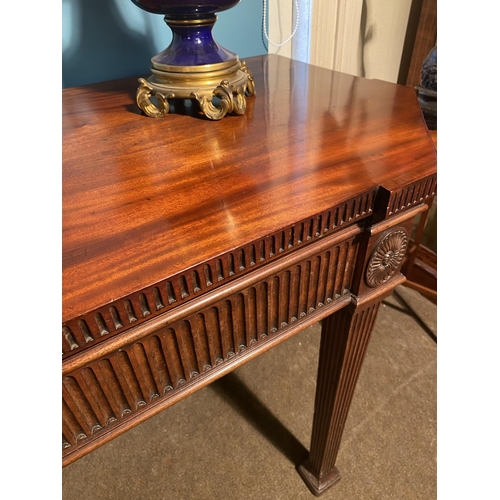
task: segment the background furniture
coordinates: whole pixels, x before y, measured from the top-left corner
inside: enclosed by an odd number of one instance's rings
[[[424,66],[437,42],[437,0],[413,0],[410,12],[398,79],[398,83],[409,86],[416,89],[423,114],[437,149],[437,76],[434,72],[436,87],[429,85],[430,76],[424,76],[426,82],[422,85],[423,76]],[[403,271],[407,279],[405,286],[415,289],[432,302],[437,304],[437,198],[433,197],[427,201],[430,209],[419,217],[414,229],[409,250],[403,266]]]
[[[314,323],[323,319],[313,431],[309,457],[298,469],[310,490],[319,495],[339,479],[336,457],[355,385],[381,300],[406,279],[400,272],[414,218],[427,209],[425,201],[436,193],[436,155],[412,89],[337,73],[276,56],[263,56],[246,60],[255,78],[257,97],[248,100],[246,114],[212,122],[202,119],[190,103],[159,120],[140,115],[132,101],[137,79],[129,79],[63,90],[63,466],[75,460]]]

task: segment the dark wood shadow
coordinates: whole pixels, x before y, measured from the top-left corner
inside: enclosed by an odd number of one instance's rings
[[[216,392],[229,404],[240,413],[242,417],[256,429],[286,457],[296,466],[304,461],[308,456],[308,451],[299,441],[272,413],[244,383],[240,379],[234,372],[232,372],[213,383],[209,387]]]

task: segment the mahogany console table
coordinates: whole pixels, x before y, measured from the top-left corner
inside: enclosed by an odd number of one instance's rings
[[[321,319],[322,331],[314,418],[309,459],[297,469],[312,492],[318,495],[338,480],[337,452],[358,375],[381,300],[406,278],[399,272],[415,216],[427,208],[425,201],[436,192],[436,153],[412,88],[341,74],[277,56],[261,56],[246,61],[255,78],[257,96],[247,98],[246,114],[210,122],[188,104],[163,118],[143,116],[134,103],[137,77],[63,90],[63,293],[62,304],[63,466],[70,463]]]

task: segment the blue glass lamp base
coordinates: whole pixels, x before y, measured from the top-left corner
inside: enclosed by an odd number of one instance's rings
[[[221,47],[212,37],[212,29],[217,17],[213,15],[194,18],[164,17],[173,34],[172,42],[165,50],[152,58],[151,63],[152,74],[147,80],[141,79],[136,98],[137,104],[149,117],[164,117],[169,111],[168,99],[196,99],[200,105],[201,110],[209,119],[218,120],[230,113],[243,114],[246,108],[246,95],[256,95],[253,78],[245,63],[240,61],[237,55]],[[154,104],[150,99],[154,96],[158,104]]]
[[[163,65],[174,66],[195,66],[211,64],[216,64],[236,60],[238,56],[234,53],[220,46],[214,39],[212,35],[212,30],[217,18],[216,14],[208,17],[193,19],[182,19],[165,16],[165,21],[172,31],[172,40],[170,44],[164,51],[157,55],[152,60],[153,64],[156,68]]]

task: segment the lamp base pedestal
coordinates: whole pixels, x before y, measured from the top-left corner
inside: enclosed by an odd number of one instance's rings
[[[147,115],[151,117],[162,117],[169,113],[169,99],[196,99],[204,115],[211,120],[219,120],[229,113],[244,114],[246,107],[246,96],[255,96],[255,88],[253,76],[247,66],[237,58],[220,63],[195,66],[183,66],[159,64],[152,61],[152,75],[147,79],[139,79],[140,86],[137,91],[136,98],[137,105]],[[152,97],[156,98],[157,104],[151,101]]]

